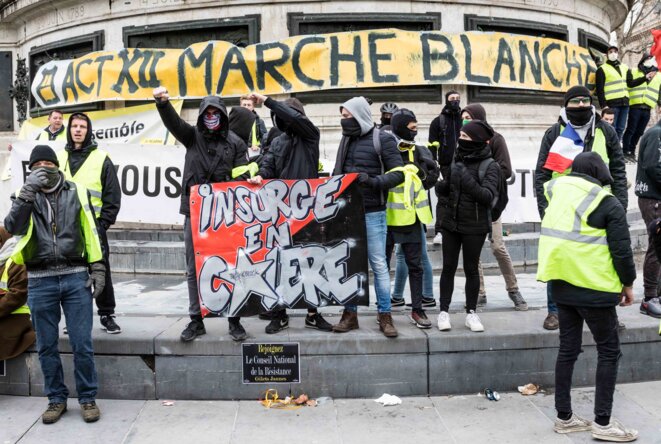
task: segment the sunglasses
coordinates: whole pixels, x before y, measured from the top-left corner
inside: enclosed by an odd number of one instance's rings
[[[568,103],[575,105],[586,104],[588,105],[591,104],[592,100],[590,97],[575,97],[570,99],[569,99]]]

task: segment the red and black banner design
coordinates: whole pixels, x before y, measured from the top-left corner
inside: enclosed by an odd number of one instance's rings
[[[293,180],[267,180],[260,186],[239,182],[208,184],[191,187],[191,224],[202,315],[248,316],[277,308],[304,308],[347,304],[368,305],[367,248],[362,197],[353,173],[321,179]]]

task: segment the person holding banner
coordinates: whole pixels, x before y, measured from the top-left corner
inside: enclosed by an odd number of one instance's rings
[[[386,337],[395,338],[398,334],[391,318],[390,279],[386,257],[386,239],[387,235],[386,212],[386,191],[404,182],[404,174],[396,169],[403,167],[404,165],[395,140],[390,134],[377,129],[372,117],[369,102],[363,97],[354,97],[340,106],[342,135],[333,174],[358,173],[358,180],[363,196],[367,237],[367,249],[368,259],[374,275],[374,286],[377,300],[378,314],[377,320],[381,331]],[[341,333],[359,328],[356,305],[346,305],[340,322],[332,327],[334,332]]]
[[[182,182],[182,191],[180,212],[184,217],[184,234],[189,302],[189,314],[191,321],[182,332],[180,338],[184,342],[189,342],[206,333],[201,312],[196,272],[195,256],[190,215],[190,188],[195,185],[248,179],[248,173],[242,173],[234,178],[233,169],[248,164],[247,146],[240,137],[230,131],[228,114],[224,103],[219,96],[207,96],[201,101],[196,124],[191,126],[181,118],[170,103],[167,89],[162,86],[153,90],[157,109],[165,126],[186,149],[185,161]],[[229,317],[229,333],[233,340],[240,341],[247,339],[247,335],[239,319]]]
[[[565,93],[564,102],[558,121],[547,130],[542,140],[535,173],[535,190],[540,217],[543,219],[548,202],[544,192],[544,184],[553,178],[568,174],[571,170],[572,162],[577,155],[583,152],[597,152],[607,165],[613,180],[611,187],[613,193],[626,211],[628,203],[627,181],[623,153],[616,131],[613,127],[602,120],[592,104],[590,92],[585,86],[574,86]],[[552,284],[547,284],[547,298],[548,314],[543,325],[546,330],[554,330],[558,328],[558,312],[552,297]]]
[[[40,141],[55,141],[66,140],[67,135],[66,132],[66,128],[63,124],[63,112],[57,109],[49,111],[48,118],[48,123],[50,124],[39,133],[35,140]]]
[[[89,117],[83,113],[75,113],[70,116],[67,129],[67,143],[64,150],[57,153],[59,163],[66,179],[86,187],[91,195],[92,209],[98,221],[98,233],[103,249],[106,276],[104,290],[96,299],[96,304],[101,325],[103,330],[110,334],[121,334],[121,327],[116,323],[114,314],[116,305],[114,289],[112,284],[109,257],[109,247],[107,231],[115,222],[120,209],[122,193],[115,167],[107,152],[98,148],[96,141],[92,137],[92,123]]]
[[[257,176],[247,181],[260,186],[263,179],[271,179],[275,178],[287,180],[304,179],[318,179],[319,151],[320,131],[307,117],[302,103],[297,98],[290,98],[282,102],[277,101],[257,93],[252,93],[249,97],[257,104],[263,104],[271,110],[272,119],[275,125],[283,133],[272,142],[271,147],[262,159]],[[275,308],[271,313],[271,321],[265,328],[266,334],[273,334],[288,328],[288,316],[285,308]],[[305,322],[305,327],[325,331],[332,331],[332,325],[325,320],[315,307],[309,307]]]

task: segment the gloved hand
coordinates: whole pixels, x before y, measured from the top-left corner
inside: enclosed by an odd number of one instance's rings
[[[100,261],[90,264],[90,279],[88,282],[88,286],[93,285],[93,292],[92,296],[96,299],[103,291],[105,286],[105,276],[106,268],[103,262]]]
[[[358,178],[358,183],[362,184],[370,188],[377,190],[380,188],[380,184],[379,180],[375,177],[371,177],[366,173],[359,173]]]
[[[357,177],[357,182],[360,184],[366,184],[369,180],[369,175],[366,173],[359,173]]]
[[[18,197],[26,201],[31,202],[35,201],[36,194],[41,188],[45,187],[47,183],[48,173],[43,169],[40,168],[33,171],[26,179],[25,183],[21,189]]]

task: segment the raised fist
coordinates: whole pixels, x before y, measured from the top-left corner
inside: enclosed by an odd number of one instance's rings
[[[153,90],[153,95],[156,101],[161,102],[167,102],[169,99],[168,90],[164,87],[158,87]]]

